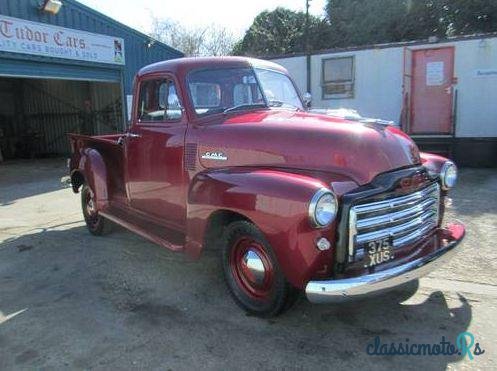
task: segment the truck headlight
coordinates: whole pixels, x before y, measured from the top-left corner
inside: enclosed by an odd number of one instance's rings
[[[338,208],[336,197],[332,191],[326,188],[322,188],[315,193],[310,202],[309,207],[309,216],[310,222],[312,226],[318,228],[322,228],[330,225],[334,220],[336,216]]]
[[[450,161],[446,161],[443,165],[440,174],[441,183],[443,190],[447,190],[451,188],[456,184],[457,178],[457,169],[456,165],[452,162]]]

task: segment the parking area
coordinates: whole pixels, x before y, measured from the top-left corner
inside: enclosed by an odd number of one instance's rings
[[[156,246],[120,228],[106,237],[94,237],[88,233],[82,220],[79,197],[59,181],[66,173],[65,160],[39,160],[26,162],[13,162],[0,165],[0,369],[111,369],[145,368],[150,369],[321,369],[350,367],[368,369],[497,369],[497,250],[494,243],[497,239],[497,169],[461,169],[459,185],[452,194],[453,204],[445,219],[459,219],[467,225],[467,236],[460,252],[450,264],[404,290],[369,300],[341,305],[312,305],[302,298],[293,309],[278,318],[262,319],[246,316],[232,301],[224,285],[217,251],[209,251],[196,263]],[[382,343],[440,343],[443,337],[454,344],[460,332],[470,332],[485,352],[471,360],[465,355],[439,356],[368,355],[367,348],[378,337]]]

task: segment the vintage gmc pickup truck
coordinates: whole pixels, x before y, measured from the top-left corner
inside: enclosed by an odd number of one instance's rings
[[[447,191],[456,183],[457,169],[452,162],[440,156],[422,153],[408,136],[393,126],[352,121],[308,112],[300,94],[284,68],[268,61],[236,57],[180,59],[153,64],[140,70],[135,81],[131,128],[124,134],[97,136],[70,135],[71,148],[70,173],[73,191],[81,193],[83,214],[90,233],[102,235],[112,221],[172,251],[183,251],[193,258],[199,258],[203,249],[218,248],[227,285],[236,303],[250,313],[261,316],[275,315],[288,308],[303,289],[311,302],[336,302],[382,292],[418,278],[446,262],[455,252],[465,233],[464,225],[453,223],[442,226]]]

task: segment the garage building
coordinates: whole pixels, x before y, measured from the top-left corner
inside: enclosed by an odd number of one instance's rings
[[[182,53],[73,0],[1,0],[0,5],[0,159],[31,158],[65,155],[69,152],[66,133],[102,134],[125,130],[128,118],[128,113],[134,75],[141,67],[154,62],[181,57]]]

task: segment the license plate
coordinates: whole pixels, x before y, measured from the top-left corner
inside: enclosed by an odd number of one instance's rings
[[[368,242],[365,248],[366,250],[365,262],[364,267],[372,267],[389,261],[394,259],[394,254],[392,237],[390,236]]]

